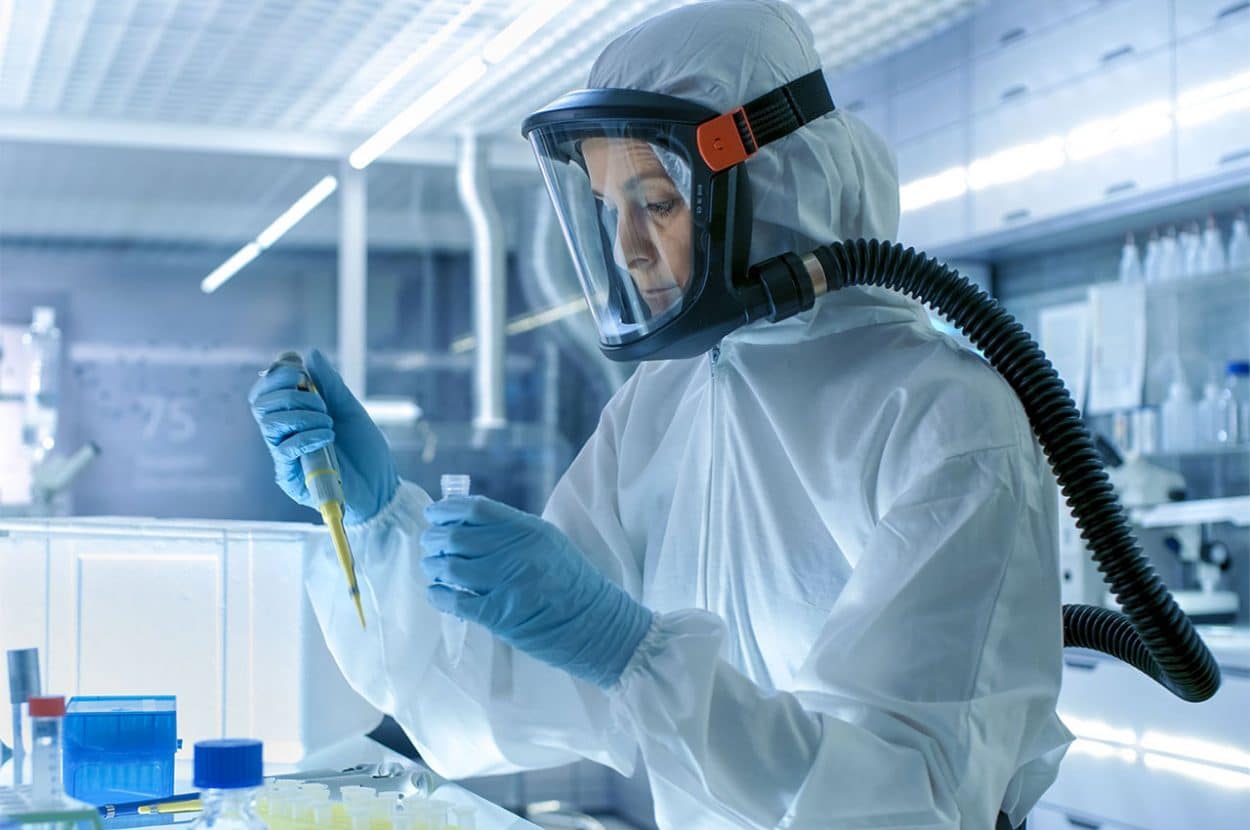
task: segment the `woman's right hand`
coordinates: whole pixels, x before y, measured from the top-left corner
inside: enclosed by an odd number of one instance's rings
[[[345,501],[345,519],[348,524],[359,524],[373,517],[390,502],[399,486],[397,469],[384,436],[323,354],[315,348],[308,357],[306,366],[319,393],[299,390],[300,373],[292,367],[280,367],[260,378],[248,393],[251,410],[273,459],[277,483],[297,503],[316,508],[305,485],[300,457],[334,442],[341,474]]]

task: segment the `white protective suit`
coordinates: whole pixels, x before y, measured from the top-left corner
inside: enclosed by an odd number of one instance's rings
[[[883,291],[856,289],[829,295],[803,316],[742,328],[699,359],[645,363],[609,403],[595,432],[556,488],[544,513],[605,573],[659,614],[616,687],[605,692],[527,657],[471,625],[462,650],[443,647],[441,616],[427,605],[419,542],[428,495],[408,482],[379,516],[351,531],[370,627],[362,632],[331,551],[316,555],[308,588],[328,643],[353,687],[403,725],[433,769],[452,778],[555,765],[585,757],[628,773],[639,750],[649,773],[661,828],[992,828],[1001,806],[1017,825],[1051,782],[1069,735],[1054,713],[1062,664],[1054,483],[1014,393],[987,365],[933,330],[919,306]],[[775,2],[737,2],[685,7],[642,25],[610,45],[593,70],[591,86],[628,87],[677,95],[726,111],[819,66],[810,31],[795,12]],[[895,236],[898,207],[894,160],[883,143],[855,118],[837,111],[764,149],[748,163],[755,203],[753,259],[840,238]]]

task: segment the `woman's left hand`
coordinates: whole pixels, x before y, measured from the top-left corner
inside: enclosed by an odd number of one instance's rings
[[[508,644],[584,680],[606,688],[615,684],[650,626],[653,614],[598,571],[559,529],[540,518],[479,496],[450,497],[429,505],[424,512],[431,526],[422,534],[423,568],[434,582],[428,589],[429,602],[437,609],[480,624]]]

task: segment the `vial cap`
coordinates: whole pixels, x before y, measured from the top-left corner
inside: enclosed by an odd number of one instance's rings
[[[1230,361],[1226,367],[1226,373],[1239,376],[1245,376],[1250,375],[1250,362],[1246,361]]]
[[[28,699],[29,713],[30,717],[64,717],[66,710],[65,698],[61,696],[32,696]]]
[[[194,747],[194,786],[203,789],[234,789],[260,787],[263,783],[262,766],[262,741],[247,739],[217,739],[197,742]]]
[[[37,306],[33,308],[32,321],[32,327],[43,330],[52,329],[55,325],[55,319],[56,315],[55,308],[43,306]]]

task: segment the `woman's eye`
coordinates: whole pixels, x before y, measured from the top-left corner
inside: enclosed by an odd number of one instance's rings
[[[676,207],[678,199],[670,199],[662,202],[651,202],[647,203],[647,209],[653,215],[661,218],[666,217],[671,214]]]

